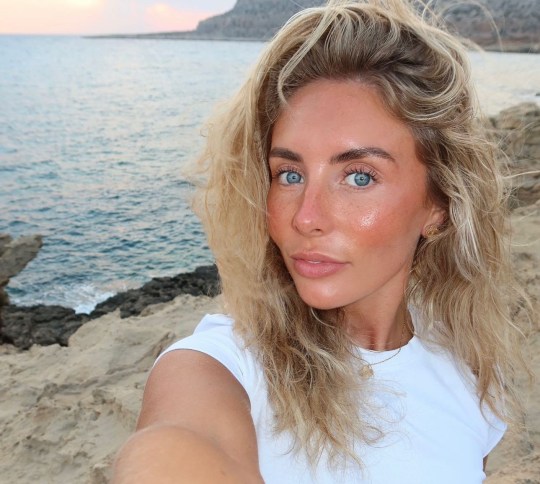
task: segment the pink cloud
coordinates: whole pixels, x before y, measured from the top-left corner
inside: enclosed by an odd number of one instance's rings
[[[103,1],[50,0],[46,2],[35,0],[17,0],[19,1],[0,0],[0,33],[61,33],[74,34],[85,30],[87,26],[99,18],[104,5]]]
[[[217,13],[218,8],[199,9],[189,6],[197,3],[191,0],[183,3],[187,6],[175,8],[169,4],[168,0],[158,0],[147,9],[140,0],[0,0],[0,33],[78,34],[135,33],[194,29],[199,21]],[[221,0],[221,2],[232,2],[234,0]],[[220,11],[226,9],[223,3]]]
[[[199,21],[210,16],[213,12],[196,10],[180,10],[164,3],[160,3],[148,7],[145,12],[145,23],[148,29],[156,31],[172,31],[193,30],[197,25]]]

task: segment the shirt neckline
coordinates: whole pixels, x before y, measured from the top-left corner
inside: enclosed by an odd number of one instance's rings
[[[412,338],[405,344],[399,348],[380,351],[372,350],[356,346],[357,355],[365,362],[370,365],[374,371],[381,371],[403,365],[412,361],[417,358],[419,354],[418,350],[422,348],[422,343],[414,331]],[[420,326],[418,310],[413,306],[408,307],[411,317],[411,322],[413,326],[413,331]]]

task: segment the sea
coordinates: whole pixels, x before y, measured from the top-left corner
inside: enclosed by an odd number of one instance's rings
[[[17,236],[42,233],[45,242],[38,256],[6,287],[12,302],[19,305],[58,304],[86,313],[115,293],[139,286],[154,277],[175,275],[214,262],[200,224],[189,208],[193,188],[186,173],[204,144],[204,123],[215,107],[234,93],[265,46],[263,42],[240,42],[116,39],[97,39],[57,36],[0,36],[0,232]],[[540,54],[470,53],[471,63],[481,105],[489,115],[521,102],[540,102]]]

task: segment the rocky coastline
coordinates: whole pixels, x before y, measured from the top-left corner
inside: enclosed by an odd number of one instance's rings
[[[121,318],[137,316],[148,306],[171,301],[180,295],[215,297],[219,294],[219,276],[215,265],[197,267],[193,272],[182,273],[172,277],[164,277],[154,278],[139,288],[119,293],[98,304],[90,314],[77,314],[73,309],[55,305],[37,305],[28,307],[6,304],[2,310],[2,325],[0,329],[0,343],[10,344],[20,349],[27,350],[33,345],[48,345],[57,344],[67,347],[70,336],[85,323],[118,310]]]

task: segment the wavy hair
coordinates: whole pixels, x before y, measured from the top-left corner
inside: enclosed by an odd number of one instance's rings
[[[474,373],[480,402],[507,420],[516,401],[515,375],[522,362],[517,349],[520,332],[511,319],[511,305],[521,294],[511,272],[506,194],[495,149],[485,136],[471,83],[466,51],[461,42],[438,25],[436,18],[426,8],[422,16],[405,0],[330,1],[327,6],[303,10],[292,18],[271,40],[240,91],[214,115],[208,126],[206,148],[200,160],[208,175],[195,207],[203,221],[219,270],[226,309],[235,319],[235,329],[260,358],[275,416],[275,431],[290,431],[295,438],[294,449],[304,451],[314,465],[325,450],[332,461],[351,458],[362,463],[354,451],[355,442],[374,442],[381,434],[369,417],[367,386],[352,369],[353,346],[339,323],[339,312],[322,312],[307,306],[300,298],[267,229],[266,199],[271,179],[267,162],[273,126],[287,100],[301,87],[317,79],[355,80],[375,88],[388,111],[412,129],[419,159],[428,167],[428,193],[446,212],[446,220],[438,236],[419,240],[406,298],[420,310],[429,327],[414,329],[451,353]]]

